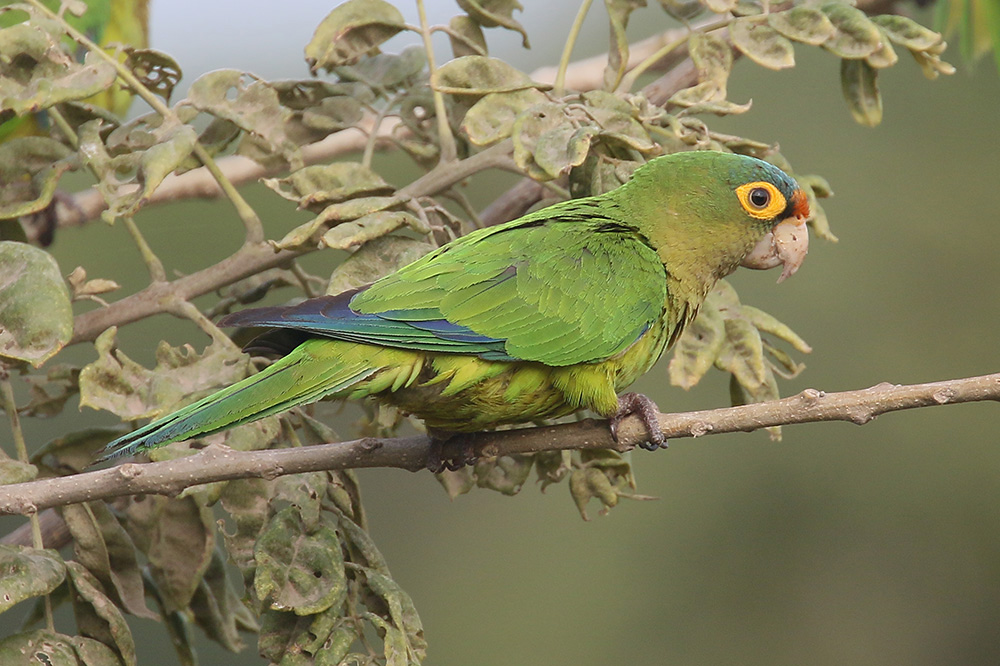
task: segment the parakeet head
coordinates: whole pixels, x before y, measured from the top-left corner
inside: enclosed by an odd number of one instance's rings
[[[729,273],[739,265],[757,269],[784,266],[779,282],[794,273],[804,258],[809,246],[805,223],[810,214],[807,197],[795,180],[773,165],[753,157],[713,151],[689,151],[655,158],[635,172],[633,179],[623,189],[622,205],[635,212],[633,217],[661,256],[668,270],[678,274],[688,273],[701,282],[712,281]]]

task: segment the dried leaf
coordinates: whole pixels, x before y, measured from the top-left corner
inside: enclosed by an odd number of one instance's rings
[[[68,505],[62,508],[62,515],[73,538],[75,559],[94,575],[125,610],[139,617],[150,619],[158,618],[145,605],[143,584],[134,546],[127,533],[103,502],[94,502]]]
[[[38,212],[50,205],[59,180],[63,173],[73,168],[73,152],[59,142],[47,137],[22,137],[9,139],[0,144],[0,218],[16,218]]]
[[[527,34],[519,22],[513,19],[514,10],[522,11],[524,7],[516,0],[457,0],[459,6],[468,13],[470,18],[484,27],[501,27],[521,34],[523,48],[530,48]]]
[[[877,83],[878,71],[864,60],[856,60],[842,59],[841,64],[841,76],[842,92],[854,118],[858,123],[870,127],[878,126],[882,119],[882,102]]]
[[[908,17],[896,14],[886,14],[871,17],[872,22],[879,26],[892,41],[913,51],[928,51],[943,42],[943,35],[925,27]]]
[[[73,319],[68,290],[55,259],[47,252],[25,244],[9,241],[0,241],[0,356],[28,362],[37,367],[53,356],[68,342],[72,335]]]
[[[151,577],[163,598],[165,607],[170,611],[181,610],[188,607],[211,561],[215,546],[215,524],[211,511],[191,497],[173,499],[147,496],[141,508],[134,503],[129,509],[130,531],[147,541],[143,548],[147,555]]]
[[[62,583],[66,575],[66,567],[62,558],[55,550],[44,550],[0,544],[0,614],[19,602],[50,593]]]
[[[227,580],[224,556],[216,550],[191,600],[190,607],[195,621],[205,632],[207,636],[232,652],[239,652],[245,646],[239,635],[237,618],[253,623],[252,616],[248,613],[239,596],[234,593]]]
[[[338,66],[352,64],[390,38],[406,28],[405,20],[397,8],[384,0],[349,0],[337,6],[318,26],[312,38],[305,48],[306,62],[314,75],[321,69],[329,70]]]
[[[178,63],[168,54],[152,49],[134,49],[129,52],[125,64],[145,87],[168,102],[175,88],[182,78],[182,72]]]
[[[122,614],[112,601],[104,594],[98,581],[84,566],[76,562],[70,561],[66,563],[73,592],[73,604],[78,630],[82,636],[93,638],[115,650],[126,666],[136,666],[135,645],[128,626]]]
[[[770,69],[778,70],[795,66],[794,49],[791,42],[783,36],[774,28],[758,19],[740,18],[733,21],[729,27],[729,34],[734,46],[755,62]]]
[[[162,341],[156,351],[157,365],[152,370],[146,369],[115,348],[115,327],[100,335],[95,342],[98,359],[83,368],[80,374],[80,405],[110,411],[125,420],[155,417],[172,411],[197,397],[198,392],[229,385],[248,375],[250,370],[249,358],[232,345],[212,342],[200,356],[189,344],[175,349]]]
[[[513,454],[481,459],[474,465],[474,471],[476,483],[479,487],[494,490],[506,495],[514,495],[518,493],[530,476],[533,463],[533,456],[524,454]]]
[[[686,390],[694,386],[713,365],[725,342],[725,327],[723,318],[714,302],[706,301],[702,306],[695,320],[689,324],[675,344],[673,354],[668,366],[668,371],[671,383]]]

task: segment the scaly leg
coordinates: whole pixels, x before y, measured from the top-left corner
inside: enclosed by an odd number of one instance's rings
[[[649,437],[647,441],[639,444],[641,448],[651,451],[667,447],[666,439],[660,430],[657,417],[659,410],[656,404],[649,398],[642,394],[630,392],[618,396],[618,409],[609,421],[609,425],[613,439],[617,442],[618,438],[617,432],[618,426],[623,419],[633,414],[639,417],[646,429]]]

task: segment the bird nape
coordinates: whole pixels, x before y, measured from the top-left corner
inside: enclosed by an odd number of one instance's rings
[[[697,150],[657,157],[638,169],[630,181],[605,194],[562,202],[506,223],[473,231],[362,289],[307,300],[295,306],[251,309],[224,316],[218,325],[271,328],[252,345],[285,353],[264,370],[109,443],[100,461],[210,434],[324,398],[349,399],[375,397],[422,419],[433,433],[467,432],[563,416],[585,408],[609,419],[612,432],[626,415],[638,414],[649,432],[648,449],[664,444],[652,400],[634,393],[619,394],[658,360],[693,318],[716,281],[741,265],[761,269],[783,265],[782,279],[795,272],[807,252],[806,218],[810,215],[806,196],[793,179],[771,164],[747,156]]]

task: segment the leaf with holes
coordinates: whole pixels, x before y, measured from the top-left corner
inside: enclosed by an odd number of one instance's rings
[[[288,506],[274,515],[262,531],[254,548],[256,563],[254,590],[258,598],[269,607],[276,610],[291,611],[299,615],[315,614],[340,605],[346,597],[347,590],[342,551],[336,531],[324,523],[311,533],[307,533],[297,506]]]
[[[329,70],[338,66],[352,64],[381,44],[406,28],[405,19],[396,7],[384,0],[347,0],[329,13],[317,27],[312,38],[305,48],[306,62],[314,75],[321,69]]]
[[[0,578],[0,614],[21,601],[51,593],[62,583],[66,575],[65,563],[56,551],[38,549],[0,544],[0,570],[3,574]]]

